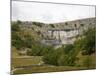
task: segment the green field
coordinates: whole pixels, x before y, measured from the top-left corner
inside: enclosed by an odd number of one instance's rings
[[[21,57],[12,58],[12,67],[16,67],[14,68],[18,67],[25,66],[37,65],[38,64],[43,60],[41,58],[43,57],[37,56],[33,57],[35,56],[31,57],[33,56],[19,56]]]
[[[84,70],[88,68],[84,67],[76,67],[62,66],[38,66],[36,67],[27,68],[19,70],[18,70],[13,73],[18,74],[24,74],[35,73],[39,73],[50,72],[54,72],[67,71],[71,71],[80,70]]]
[[[12,58],[11,57],[12,61],[11,64],[11,68],[14,74],[21,74],[36,73],[51,72],[67,71],[79,70],[83,70],[94,69],[96,68],[96,54],[89,55],[91,56],[85,55],[86,56],[81,55],[81,54],[80,52],[77,56],[79,59],[79,61],[75,62],[78,64],[75,66],[58,66],[43,64],[39,65],[39,63],[44,62],[42,60],[42,56],[22,56],[18,55],[18,54],[17,50],[13,49]],[[90,62],[85,62],[83,61],[88,59],[86,58],[88,58],[92,59],[88,61]],[[88,65],[89,64],[91,65]],[[16,69],[18,70],[15,70]],[[13,71],[14,70],[16,71]]]
[[[88,56],[83,56],[79,55],[82,60],[78,61],[79,65],[80,65],[82,66],[77,66],[78,65],[75,66],[58,66],[48,65],[44,64],[39,66],[38,64],[41,62],[42,62],[42,57],[40,56],[23,56],[12,58],[12,70],[16,69],[17,68],[16,72],[15,70],[14,73],[15,74],[21,74],[36,73],[51,72],[68,71],[78,70],[82,70],[95,69],[95,55],[90,56],[92,57],[92,63],[93,63],[91,67],[84,67],[84,64],[83,67],[81,64],[82,64],[82,61],[84,59],[88,58],[86,57]],[[21,67],[25,66],[24,68],[20,69]],[[38,66],[33,66],[36,65]]]

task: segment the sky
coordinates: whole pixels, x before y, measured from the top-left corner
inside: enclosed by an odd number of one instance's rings
[[[12,20],[14,21],[18,20],[25,21],[36,21],[46,23],[54,23],[68,21],[79,19],[86,18],[95,17],[95,6],[91,6],[75,5],[59,4],[43,3],[29,2],[13,1],[12,2]]]

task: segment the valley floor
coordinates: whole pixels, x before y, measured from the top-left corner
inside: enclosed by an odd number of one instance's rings
[[[95,69],[95,66],[86,67],[82,66],[55,66],[51,65],[41,64],[43,61],[42,60],[42,56],[18,56],[10,59],[12,59],[11,68],[12,75],[13,74],[22,74],[37,73],[52,72],[67,71],[84,70],[93,69]],[[94,61],[95,56],[94,55],[90,57],[94,58],[93,59]]]

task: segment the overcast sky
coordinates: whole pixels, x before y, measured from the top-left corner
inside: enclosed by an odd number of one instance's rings
[[[12,4],[12,20],[16,21],[14,20],[29,21],[35,21],[47,23],[53,23],[67,21],[78,19],[93,17],[95,17],[95,7],[93,6],[87,6],[73,5],[69,5],[65,4],[67,5],[57,4],[43,3],[27,2],[23,2],[13,1]]]

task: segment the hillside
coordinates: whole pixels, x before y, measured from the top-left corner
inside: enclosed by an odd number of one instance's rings
[[[61,40],[62,42],[62,44],[73,43],[73,40],[76,40],[74,39],[77,35],[81,35],[83,31],[85,31],[90,27],[95,27],[95,23],[96,19],[94,18],[86,18],[88,19],[83,19],[72,21],[57,23],[52,24],[48,24],[37,22],[33,22],[29,21],[31,22],[26,21],[28,22],[24,21],[26,22],[21,22],[19,26],[21,31],[20,34],[20,36],[25,35],[23,36],[27,35],[31,35],[33,38],[34,36],[34,40],[39,41],[43,40],[44,42],[45,38],[47,40],[53,39],[54,40]],[[67,39],[67,41],[70,40],[72,41],[66,42]],[[12,22],[12,24],[15,23],[17,22]],[[24,37],[23,38],[24,40]]]
[[[49,24],[39,22],[23,21],[12,21],[11,24],[11,41],[12,55],[11,59],[12,59],[11,69],[14,74],[18,74],[43,72],[64,71],[75,70],[94,69],[96,68],[96,39],[96,18],[85,18],[87,19],[83,19],[71,21],[62,22]]]

